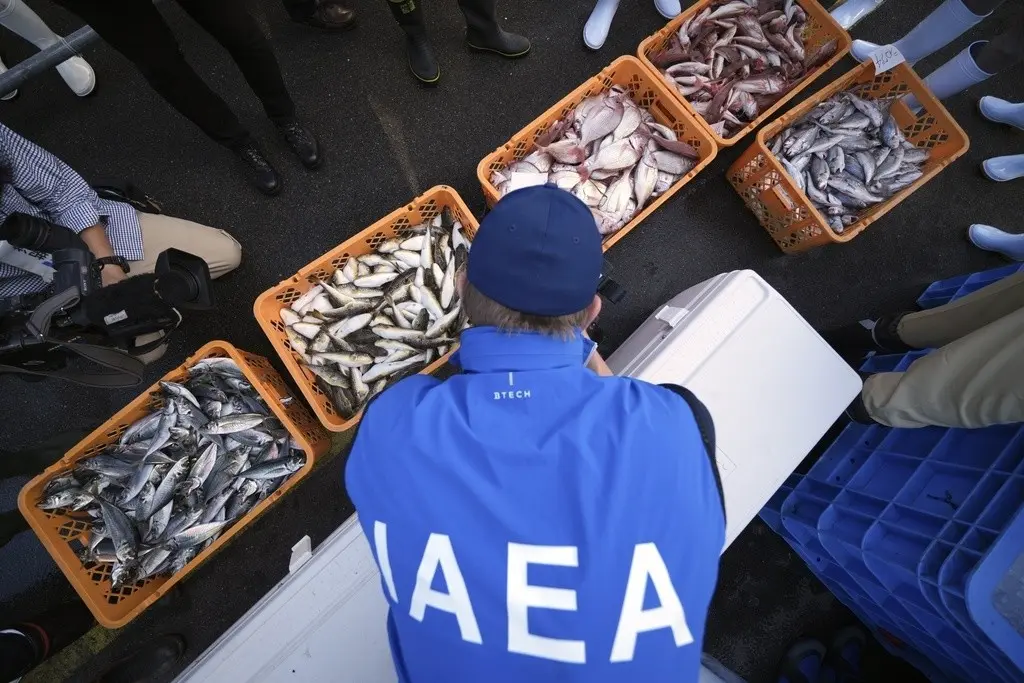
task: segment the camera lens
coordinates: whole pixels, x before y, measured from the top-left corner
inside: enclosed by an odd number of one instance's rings
[[[7,218],[0,229],[0,239],[6,240],[13,246],[31,250],[40,250],[47,242],[50,233],[49,223],[43,220],[38,220],[26,214],[14,213]]]
[[[170,271],[161,275],[158,282],[158,289],[162,298],[169,302],[178,303],[187,303],[197,301],[200,291],[200,283],[193,273],[175,268]]]

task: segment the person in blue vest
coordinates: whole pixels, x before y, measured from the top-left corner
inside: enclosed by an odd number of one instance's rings
[[[550,185],[517,190],[504,197],[482,221],[457,287],[471,327],[463,332],[456,362],[463,372],[443,381],[423,374],[405,378],[380,394],[365,411],[346,466],[346,486],[375,557],[390,610],[387,628],[395,666],[401,683],[697,682],[708,606],[714,592],[725,535],[724,501],[714,456],[714,428],[707,410],[687,389],[656,385],[612,375],[582,332],[601,310],[596,290],[603,263],[600,236],[588,207],[570,194]]]

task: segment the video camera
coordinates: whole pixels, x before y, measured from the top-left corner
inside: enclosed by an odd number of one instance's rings
[[[52,254],[53,279],[46,291],[0,299],[0,364],[36,371],[60,368],[65,365],[67,345],[77,343],[111,347],[142,353],[166,341],[166,336],[178,326],[182,318],[176,309],[206,310],[213,307],[209,268],[201,258],[176,249],[169,249],[159,254],[154,273],[133,276],[103,288],[99,271],[93,267],[94,257],[79,236],[71,230],[37,217],[16,213],[9,216],[0,227],[0,239],[24,250]],[[147,347],[135,347],[137,336],[163,331],[164,337]]]

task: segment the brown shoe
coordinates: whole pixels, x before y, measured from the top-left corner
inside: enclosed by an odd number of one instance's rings
[[[356,15],[355,11],[333,0],[324,0],[317,3],[313,13],[300,21],[314,27],[329,31],[338,32],[348,30],[354,27],[356,22]]]

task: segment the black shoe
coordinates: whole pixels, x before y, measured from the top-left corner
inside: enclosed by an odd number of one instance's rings
[[[283,138],[293,152],[307,169],[313,170],[320,166],[322,160],[318,141],[310,130],[296,121],[284,124],[278,125],[278,129]]]
[[[440,77],[440,68],[433,54],[429,41],[425,35],[414,35],[406,35],[406,48],[409,67],[415,77],[423,83],[430,85],[437,83]]]
[[[302,17],[293,17],[294,21],[332,32],[339,32],[351,29],[356,25],[356,15],[355,11],[337,2],[327,0],[316,3],[312,13]]]
[[[821,335],[839,355],[848,361],[855,362],[861,360],[868,352],[891,353],[905,353],[914,349],[900,339],[897,332],[899,321],[906,314],[902,313],[894,316],[883,316],[875,321],[865,320],[821,333]]]
[[[271,196],[278,194],[281,189],[281,182],[275,170],[254,142],[248,142],[233,150],[245,166],[249,181],[264,194]]]
[[[183,657],[186,647],[184,639],[179,635],[165,635],[152,640],[132,655],[116,663],[108,670],[96,679],[94,683],[141,683],[145,681],[159,680],[165,677]]]
[[[472,31],[467,31],[466,42],[470,49],[478,51],[487,51],[496,53],[507,58],[517,58],[525,56],[531,50],[531,43],[527,37],[505,31],[498,27],[497,30],[489,34],[484,34]]]

